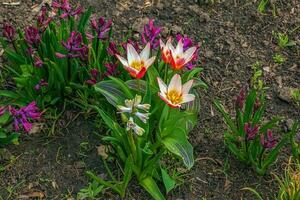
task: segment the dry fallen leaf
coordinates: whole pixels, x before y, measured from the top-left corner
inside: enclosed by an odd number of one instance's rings
[[[103,159],[107,159],[108,158],[108,154],[106,153],[106,149],[105,145],[101,145],[97,147],[98,156],[99,154]]]
[[[40,133],[42,129],[44,124],[40,123],[33,123],[32,126],[32,128],[29,132],[29,134],[33,134]]]
[[[26,199],[35,198],[39,198],[41,199],[45,197],[45,194],[43,192],[39,191],[32,191],[34,192],[29,192],[22,195],[20,195],[16,198],[21,199]]]

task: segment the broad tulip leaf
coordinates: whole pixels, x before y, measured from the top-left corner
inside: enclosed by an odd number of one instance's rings
[[[172,179],[167,172],[167,171],[162,168],[161,169],[162,177],[164,185],[166,189],[166,191],[167,193],[171,191],[175,186],[176,183],[175,180]]]
[[[164,197],[156,183],[152,177],[149,176],[145,178],[141,180],[140,179],[140,183],[147,191],[155,200],[165,200],[165,197]]]

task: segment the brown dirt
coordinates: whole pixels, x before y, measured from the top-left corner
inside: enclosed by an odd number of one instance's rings
[[[273,199],[277,192],[277,187],[273,177],[269,175],[262,177],[257,176],[253,170],[244,166],[233,157],[224,147],[222,137],[225,126],[212,105],[213,99],[221,99],[228,109],[232,107],[232,99],[240,88],[247,83],[251,75],[251,65],[257,61],[261,61],[264,68],[264,78],[268,87],[268,101],[267,118],[278,115],[299,121],[300,111],[299,106],[281,101],[278,97],[278,87],[283,86],[300,88],[300,37],[300,2],[296,0],[277,0],[276,4],[278,11],[277,17],[273,17],[269,9],[264,15],[257,12],[258,1],[231,0],[223,1],[211,5],[205,4],[198,5],[192,0],[181,1],[175,0],[160,1],[160,3],[148,4],[140,0],[127,1],[103,0],[96,1],[90,0],[83,0],[79,3],[85,6],[93,6],[95,13],[114,20],[115,38],[119,39],[127,34],[130,29],[136,31],[140,30],[139,22],[144,22],[146,17],[155,19],[158,24],[166,28],[163,34],[182,32],[199,42],[201,47],[200,56],[202,60],[201,64],[204,68],[203,78],[209,86],[208,92],[203,92],[202,106],[198,125],[191,134],[190,139],[195,149],[195,165],[185,178],[185,183],[168,195],[168,199],[183,199],[190,200],[203,198],[220,200],[227,199],[255,199],[254,195],[240,190],[245,187],[254,187],[266,198]],[[69,128],[60,130],[53,136],[46,136],[42,134],[23,136],[19,146],[11,146],[7,149],[17,158],[8,168],[0,174],[0,196],[4,199],[13,199],[17,196],[33,188],[46,194],[47,199],[66,199],[71,196],[75,198],[79,189],[86,185],[88,181],[84,174],[85,169],[94,170],[100,174],[104,172],[99,158],[96,154],[96,147],[98,143],[98,138],[92,135],[92,126],[90,122],[81,118],[70,124]],[[31,1],[22,1],[21,6],[0,6],[0,21],[8,20],[21,27],[28,25],[32,18]],[[296,47],[279,50],[272,36],[272,31],[287,32],[290,38],[298,43]],[[132,183],[129,189],[127,199],[151,199],[148,195]],[[278,163],[272,167],[272,173],[281,174],[283,166],[289,152],[287,150],[280,157]],[[271,57],[275,54],[281,52],[288,60],[282,65],[276,65]],[[77,154],[83,141],[89,141],[89,148],[83,152],[87,157]],[[7,198],[7,186],[16,187],[11,198]],[[105,199],[117,199],[117,197],[110,196]],[[53,187],[53,180],[57,184],[58,188]]]

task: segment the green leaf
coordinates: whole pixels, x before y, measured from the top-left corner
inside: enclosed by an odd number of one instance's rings
[[[169,151],[174,154],[180,157],[187,168],[189,169],[194,165],[193,148],[191,144],[188,141],[186,137],[185,132],[181,129],[176,129],[178,130],[174,130],[174,132],[168,136],[163,138],[162,141],[162,142]]]
[[[256,91],[254,90],[252,90],[249,94],[246,99],[245,107],[244,118],[244,123],[245,123],[249,122],[250,118],[252,115],[254,104],[256,100]]]
[[[167,171],[162,168],[161,169],[162,177],[164,185],[165,185],[166,191],[168,193],[174,188],[176,183],[175,180],[172,179],[167,172]]]
[[[214,104],[217,109],[222,115],[226,124],[228,125],[232,132],[235,132],[233,133],[238,134],[238,131],[233,121],[230,116],[225,110],[223,106],[220,102],[221,101],[216,100],[215,99]]]
[[[133,168],[134,164],[131,156],[129,156],[126,161],[125,166],[124,175],[122,188],[124,196],[125,194],[125,192],[128,185],[130,181],[132,176]]]
[[[145,93],[147,85],[146,81],[138,79],[134,79],[132,80],[126,81],[126,85],[131,89],[139,92]]]
[[[119,88],[123,91],[126,96],[126,98],[131,99],[135,98],[134,97],[132,93],[126,84],[121,80],[117,78],[111,76],[109,77],[117,86],[118,84]]]
[[[78,31],[82,33],[83,35],[85,27],[86,26],[89,19],[92,13],[92,9],[90,6],[81,16],[78,26]]]
[[[10,118],[10,114],[7,112],[6,112],[1,116],[0,114],[0,125],[3,124],[7,123]]]
[[[25,64],[26,62],[25,58],[19,55],[13,51],[9,49],[6,49],[5,52],[5,54],[9,60],[19,65]]]
[[[155,181],[154,181],[152,177],[149,176],[145,178],[141,180],[140,179],[140,183],[155,200],[165,200],[165,198],[161,192]]]
[[[20,96],[16,93],[12,91],[6,90],[0,90],[0,96],[7,97],[14,99],[20,98],[18,97]]]

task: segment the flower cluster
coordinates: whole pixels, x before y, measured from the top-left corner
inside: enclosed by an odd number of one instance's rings
[[[4,23],[3,28],[3,35],[6,39],[9,42],[13,42],[15,37],[16,31],[14,27],[7,23]]]
[[[274,139],[273,134],[271,130],[267,130],[266,137],[264,134],[260,135],[260,141],[264,148],[269,149],[271,149],[276,146],[277,143],[275,137]]]
[[[144,123],[146,123],[149,118],[150,113],[148,113],[149,110],[151,106],[150,104],[141,104],[142,98],[140,95],[136,95],[134,99],[129,100],[125,100],[125,106],[119,105],[117,107],[120,113],[125,113],[129,114],[129,119],[127,122],[127,131],[133,130],[134,133],[140,136],[145,132],[145,130],[136,124],[133,119],[134,116],[141,120]],[[144,111],[147,113],[143,113],[139,111],[139,109]]]
[[[81,58],[82,60],[86,60],[88,55],[88,49],[87,45],[83,44],[82,35],[78,32],[75,31],[71,32],[70,36],[66,42],[64,41],[61,42],[61,43],[68,52],[67,54],[64,54],[56,52],[56,57],[59,58]]]
[[[60,18],[64,18],[78,15],[82,13],[83,11],[83,7],[79,6],[77,8],[73,9],[70,4],[68,0],[61,0],[60,3],[57,1],[53,1],[52,3],[52,7],[57,9],[61,9],[63,12],[60,16]]]
[[[41,32],[44,32],[48,26],[49,24],[53,19],[53,17],[48,17],[47,13],[47,9],[44,5],[41,9],[41,11],[38,16],[37,19],[37,26],[40,28]]]
[[[98,20],[94,19],[91,19],[90,21],[91,27],[97,34],[97,38],[101,40],[103,40],[107,38],[106,33],[109,32],[110,28],[111,28],[112,22],[111,20],[105,21],[104,17],[100,17]],[[95,37],[92,34],[88,33],[87,32],[87,37],[88,35],[89,39],[93,39]]]
[[[259,128],[256,124],[253,128],[250,123],[246,123],[244,126],[244,130],[246,134],[247,138],[247,140],[254,140],[254,139],[258,133],[259,129]]]
[[[158,37],[161,31],[161,28],[159,27],[154,26],[154,20],[152,19],[150,19],[148,25],[147,23],[144,27],[144,29],[141,35],[141,40],[144,45],[147,45],[145,44],[150,43],[150,47],[153,49],[157,49],[157,48],[159,45],[159,41]]]

